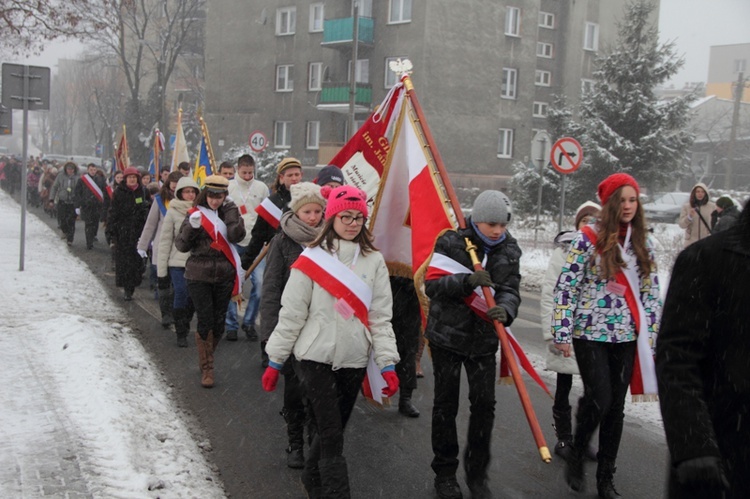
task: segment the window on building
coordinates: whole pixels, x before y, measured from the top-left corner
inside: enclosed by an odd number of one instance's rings
[[[309,30],[311,32],[322,32],[324,25],[324,3],[314,3],[310,5]]]
[[[372,0],[357,0],[357,4],[359,8],[359,17],[372,17]],[[354,2],[352,2],[352,16],[354,12]]]
[[[323,62],[309,62],[308,89],[310,91],[318,91],[322,89],[322,82]]]
[[[293,80],[293,65],[278,65],[276,73],[276,92],[289,92],[293,90],[294,83]]]
[[[403,23],[411,21],[412,9],[412,0],[389,0],[389,23]]]
[[[533,108],[532,113],[533,117],[546,117],[548,112],[548,103],[544,102],[539,102],[535,101],[533,104]]]
[[[397,57],[387,57],[385,60],[385,68],[384,87],[389,88],[393,87],[398,81],[398,75],[390,69],[390,62],[395,61],[399,59],[405,59],[409,56],[399,56]]]
[[[737,59],[735,60],[734,61],[734,72],[736,73],[743,72],[743,74],[746,70],[746,60],[744,59]]]
[[[520,25],[521,9],[517,7],[511,7],[506,7],[505,28],[505,35],[512,36],[520,36]]]
[[[319,149],[320,123],[319,121],[307,121],[307,134],[306,145],[307,149]]]
[[[547,87],[551,85],[551,72],[542,70],[536,70],[535,75],[535,86],[543,86]]]
[[[594,80],[590,79],[582,79],[581,82],[581,95],[584,96],[591,94],[594,90],[594,84],[595,84]]]
[[[599,28],[599,24],[591,23],[587,22],[585,26],[584,39],[584,44],[583,48],[586,50],[596,51],[598,50]]]
[[[517,94],[517,70],[513,68],[503,68],[502,84],[501,89],[501,97],[505,99],[515,99]]]
[[[355,81],[359,83],[369,83],[369,59],[358,59],[355,70]],[[351,69],[351,61],[349,59],[347,69],[347,81],[350,81]]]
[[[276,24],[276,35],[294,35],[296,28],[296,7],[286,7],[284,8],[277,9]]]
[[[552,58],[553,56],[553,44],[549,43],[541,42],[537,42],[537,57]]]
[[[499,131],[497,158],[511,158],[513,151],[513,129],[505,129],[501,128]]]
[[[279,148],[291,148],[291,130],[292,122],[288,121],[276,121],[274,128],[274,147]]]
[[[554,29],[554,18],[555,20],[554,14],[546,12],[540,11],[539,14],[539,27],[550,29]]]

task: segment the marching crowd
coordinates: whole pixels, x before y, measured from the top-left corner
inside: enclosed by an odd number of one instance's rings
[[[239,329],[259,344],[265,369],[260,383],[271,392],[284,375],[283,415],[287,423],[287,466],[302,469],[301,480],[309,497],[342,498],[350,496],[344,432],[360,391],[373,398],[399,395],[399,412],[408,418],[421,416],[410,397],[418,382],[420,346],[428,343],[435,378],[431,428],[436,495],[441,498],[463,498],[458,478],[459,446],[456,423],[462,369],[467,373],[470,415],[463,455],[464,479],[473,498],[493,497],[487,473],[495,411],[497,327],[510,325],[519,313],[521,248],[507,229],[513,218],[512,202],[502,191],[486,190],[477,196],[465,227],[443,233],[435,244],[423,286],[391,273],[367,225],[369,210],[365,193],[346,182],[343,172],[333,164],[321,169],[313,182],[303,181],[302,163],[288,156],[276,166],[276,178],[271,189],[254,177],[255,159],[245,154],[234,164],[226,162],[198,186],[185,162],[176,171],[162,170],[157,178],[131,166],[107,182],[104,173],[92,163],[81,175],[77,164],[52,165],[31,158],[27,175],[30,202],[57,217],[62,236],[71,246],[77,217],[84,221],[87,249],[96,244],[100,223],[112,252],[116,283],[128,301],[146,273],[158,292],[162,327],[175,329],[178,347],[187,347],[192,323],[202,384],[206,389],[214,386],[214,358],[220,340],[237,341]],[[750,210],[741,211],[728,196],[711,203],[707,186],[697,183],[679,218],[687,246],[675,263],[666,300],[662,307],[654,253],[635,178],[618,172],[599,183],[598,202],[586,202],[576,211],[575,230],[558,234],[542,291],[542,330],[549,345],[547,368],[558,373],[552,412],[558,441],[553,451],[566,461],[565,481],[572,491],[585,490],[585,461],[596,461],[596,487],[599,498],[619,498],[614,482],[627,391],[637,400],[660,402],[671,460],[666,495],[673,498],[750,497],[750,333],[744,305],[750,302]],[[22,177],[17,160],[0,157],[0,182],[11,194]],[[580,376],[584,389],[573,420],[569,398],[574,374]],[[477,247],[481,269],[475,267],[467,251],[467,241]],[[418,290],[429,298],[424,332]],[[253,287],[243,313],[242,284],[247,278]],[[495,297],[491,307],[483,297],[483,287]],[[382,377],[379,384],[370,379],[374,369]]]

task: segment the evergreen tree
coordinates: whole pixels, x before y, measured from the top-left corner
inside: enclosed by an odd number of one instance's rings
[[[683,64],[683,60],[675,55],[673,43],[658,44],[658,32],[650,18],[655,6],[647,0],[637,0],[626,6],[624,17],[618,25],[618,39],[612,50],[597,59],[593,90],[582,97],[578,120],[574,122],[572,114],[563,101],[555,102],[548,118],[553,128],[553,136],[573,136],[583,145],[584,161],[579,170],[568,176],[570,207],[595,197],[597,183],[614,172],[625,172],[634,176],[642,185],[656,191],[688,170],[685,154],[693,139],[687,128],[689,117],[689,104],[696,97],[692,95],[665,102],[659,101],[655,94],[655,88],[673,76]]]

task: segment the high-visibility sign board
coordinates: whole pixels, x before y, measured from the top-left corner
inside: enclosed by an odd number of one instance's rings
[[[570,174],[577,170],[581,165],[583,158],[583,152],[580,143],[574,139],[567,136],[556,141],[551,150],[550,156],[550,160],[555,170],[562,174]]]
[[[249,143],[251,150],[257,153],[261,152],[267,147],[268,143],[267,137],[262,131],[256,130],[250,134],[249,139]]]

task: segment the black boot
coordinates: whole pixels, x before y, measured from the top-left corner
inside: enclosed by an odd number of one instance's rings
[[[287,424],[287,430],[289,446],[286,450],[287,454],[287,467],[294,469],[301,469],[305,467],[304,450],[304,427],[305,415],[303,410],[301,414],[287,410],[285,407],[280,413],[284,418]]]
[[[322,496],[322,488],[319,468],[315,465],[306,464],[305,468],[301,476],[301,481],[305,489],[308,499],[320,499]]]
[[[402,389],[400,395],[399,401],[399,405],[398,409],[400,413],[408,417],[413,418],[419,417],[420,411],[411,403],[412,390],[408,389]]]
[[[350,499],[350,491],[348,474],[348,470],[345,458],[341,456],[336,457],[320,459],[319,464],[320,476],[322,488],[322,497],[329,499]]]
[[[584,491],[584,451],[571,446],[571,451],[568,460],[566,461],[565,478],[566,482],[571,490],[578,492]]]
[[[158,290],[159,300],[159,304],[161,315],[161,324],[164,329],[169,329],[174,322],[173,315],[173,303],[174,295],[171,287],[168,289],[162,289]]]
[[[598,498],[607,499],[616,499],[622,497],[616,490],[613,483],[613,478],[616,468],[614,460],[612,460],[605,458],[601,458],[598,462],[597,472],[596,473]]]
[[[572,441],[571,408],[569,407],[565,410],[558,410],[553,407],[553,416],[554,422],[553,426],[558,440],[554,450],[555,454],[559,456],[566,461],[569,459],[572,447]]]
[[[185,348],[188,346],[187,337],[190,327],[190,315],[187,309],[174,309],[173,311],[175,328],[177,339],[177,343],[178,347]]]

